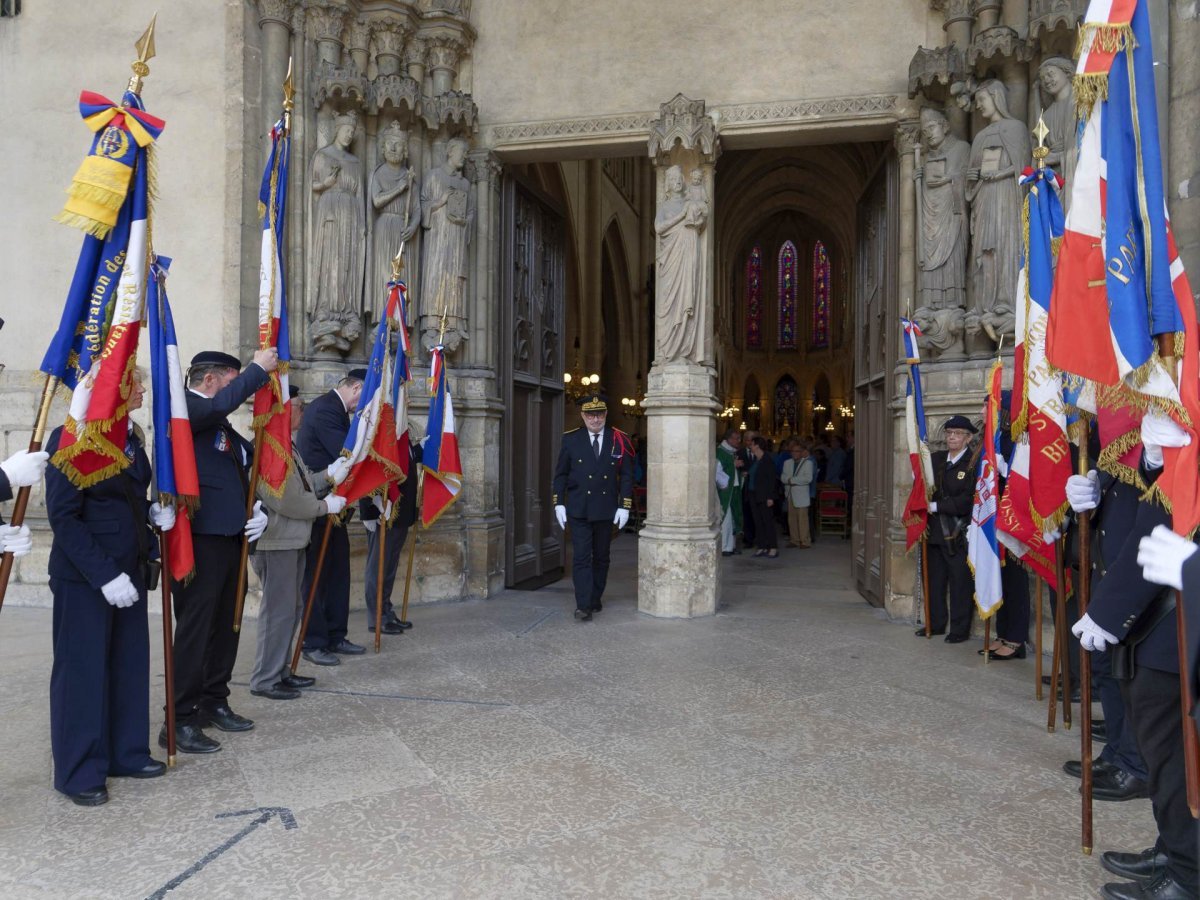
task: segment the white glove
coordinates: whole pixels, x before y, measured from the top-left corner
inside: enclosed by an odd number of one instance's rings
[[[621,508],[617,510],[613,521],[619,530],[623,530],[628,522],[629,516],[629,510]]]
[[[346,497],[336,494],[329,494],[324,499],[328,515],[336,515],[342,512],[347,503]]]
[[[29,553],[32,548],[32,539],[28,527],[24,525],[18,526],[6,525],[0,527],[0,553],[11,553],[16,557],[20,557]]]
[[[363,519],[362,522],[365,529],[370,533],[374,533],[378,527],[379,519]]]
[[[351,461],[349,457],[340,456],[326,468],[326,476],[335,486],[339,485],[344,481],[348,474],[351,466]]]
[[[49,456],[48,452],[42,451],[31,452],[27,450],[22,450],[12,455],[0,465],[11,486],[16,488],[34,485],[42,479]]]
[[[1143,576],[1146,581],[1171,587],[1182,590],[1182,566],[1198,549],[1196,544],[1178,535],[1165,525],[1159,525],[1147,536],[1143,537],[1139,543],[1137,563],[1143,567]]]
[[[1098,473],[1093,469],[1088,472],[1087,476],[1072,475],[1068,479],[1066,485],[1066,497],[1073,511],[1079,513],[1094,509],[1099,505],[1100,491]]]
[[[114,579],[102,586],[101,590],[107,602],[111,605],[118,608],[128,608],[138,601],[138,591],[127,574],[122,573]]]
[[[937,501],[929,501],[928,508],[929,512],[936,513],[937,511]]]
[[[1062,531],[1061,527],[1053,530],[1044,532],[1042,536],[1044,544],[1048,545],[1052,545],[1058,541],[1062,536]]]
[[[1105,650],[1107,645],[1114,645],[1119,642],[1117,638],[1098,626],[1087,613],[1071,627],[1071,631],[1080,641],[1081,647],[1090,652],[1094,651],[1101,652]]]
[[[565,505],[556,505],[554,508],[557,521],[561,528],[565,529],[567,522],[567,515]]]
[[[1143,417],[1141,425],[1141,437],[1143,445],[1146,465],[1153,470],[1163,466],[1162,447],[1178,448],[1188,446],[1191,442],[1191,437],[1169,417],[1155,410],[1149,410]]]
[[[262,505],[261,501],[256,501],[251,517],[247,520],[244,531],[249,541],[253,542],[260,538],[267,526],[268,522],[268,514],[262,511]]]
[[[174,526],[176,522],[176,513],[173,506],[163,506],[157,502],[153,502],[150,507],[150,517],[154,526],[164,533],[170,531]]]

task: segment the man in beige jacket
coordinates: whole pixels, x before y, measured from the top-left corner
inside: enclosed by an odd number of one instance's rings
[[[342,456],[325,470],[314,474],[305,467],[293,444],[293,466],[280,497],[272,496],[260,482],[258,494],[268,514],[268,526],[257,542],[253,565],[262,585],[262,598],[258,619],[256,656],[250,682],[252,695],[278,700],[296,699],[301,689],[315,684],[315,678],[292,675],[288,670],[288,652],[302,613],[302,584],[313,521],[322,516],[339,514],[347,503],[343,497],[328,493],[347,476],[349,460]],[[300,416],[293,413],[293,436]]]

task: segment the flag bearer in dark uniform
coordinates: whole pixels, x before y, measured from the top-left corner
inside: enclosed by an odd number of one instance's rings
[[[146,561],[157,556],[151,522],[168,531],[174,524],[174,511],[146,503],[152,475],[140,430],[131,426],[124,449],[130,465],[120,473],[78,490],[56,466],[46,469],[46,507],[53,538],[48,568],[53,599],[53,663],[50,688],[51,734],[55,788],[83,807],[107,802],[106,777],[149,778],[163,775],[166,765],[151,758],[149,747],[149,643],[147,617]],[[145,389],[136,374],[127,407],[132,411],[140,408]],[[58,450],[62,428],[53,431],[46,448],[51,455]]]
[[[409,442],[409,475],[398,488],[393,481],[388,487],[388,509],[395,503],[394,521],[389,521],[384,551],[383,606],[382,630],[384,634],[400,634],[405,629],[395,611],[391,598],[397,571],[409,530],[416,522],[416,499],[421,448],[418,442]],[[373,495],[360,499],[359,513],[368,535],[368,548],[365,572],[365,597],[368,631],[375,632],[376,605],[378,586],[378,566],[380,509]]]
[[[347,639],[350,589],[350,553],[348,532],[342,523],[332,529],[307,630],[303,636],[304,658],[317,665],[331,666],[340,664],[340,655],[359,655],[365,653],[365,648]],[[362,389],[367,370],[358,368],[349,371],[335,388],[308,403],[297,437],[297,447],[306,466],[313,472],[325,471],[341,454]],[[309,592],[326,525],[326,518],[322,517],[313,522],[303,586],[304,596]]]
[[[948,450],[932,453],[934,488],[929,507],[928,541],[930,546],[929,555],[930,625],[932,634],[946,634],[946,643],[959,643],[969,639],[974,607],[974,585],[967,559],[966,531],[972,514],[975,479],[973,460],[969,445],[971,436],[978,431],[964,415],[954,415],[943,426]],[[949,589],[949,617],[944,603]],[[915,632],[919,636],[926,636],[922,627]]]
[[[274,348],[256,351],[252,363],[239,373],[240,363],[236,357],[219,351],[204,351],[193,357],[189,370],[187,402],[200,488],[199,506],[192,523],[196,571],[188,584],[174,583],[172,590],[176,623],[174,648],[176,737],[178,750],[187,753],[208,753],[220,750],[220,744],[201,729],[210,724],[227,733],[251,730],[254,722],[235,713],[229,706],[229,684],[237,655],[239,636],[233,626],[243,533],[253,542],[261,535],[269,521],[259,502],[247,521],[248,469],[253,453],[252,445],[234,430],[227,417],[268,381],[268,375],[279,363]],[[159,746],[166,746],[166,725],[159,734]]]
[[[601,600],[607,578],[612,527],[625,528],[632,505],[633,479],[633,457],[628,438],[619,430],[605,426],[607,406],[604,398],[596,393],[581,400],[581,413],[584,426],[566,433],[563,438],[553,483],[553,499],[557,521],[563,529],[570,523],[573,553],[573,576],[576,598],[575,618],[585,622],[603,607]]]

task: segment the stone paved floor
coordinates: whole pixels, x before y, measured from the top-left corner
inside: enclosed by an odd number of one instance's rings
[[[249,735],[220,735],[225,749],[210,757],[183,756],[168,777],[150,781],[110,780],[111,802],[100,809],[78,809],[51,789],[47,705],[50,611],[6,608],[0,621],[0,898],[142,898],[173,884],[170,898],[378,897],[431,898],[1085,898],[1106,880],[1096,858],[1079,853],[1077,785],[1058,771],[1062,760],[1079,755],[1076,732],[1046,734],[1044,706],[1033,701],[1033,661],[983,666],[974,646],[922,641],[863,602],[850,588],[848,545],[831,539],[772,563],[739,556],[725,561],[723,610],[701,621],[659,621],[637,614],[633,597],[634,540],[618,541],[605,610],[594,624],[575,623],[566,581],[536,592],[414,611],[414,631],[386,639],[384,652],[318,671],[320,689],[286,704],[251,697],[245,687],[254,630],[244,633],[233,706],[259,722]],[[1096,804],[1096,849],[1141,849],[1154,839],[1148,802]],[[284,807],[290,814],[227,816],[264,807]],[[355,610],[352,638],[365,639],[361,610]]]

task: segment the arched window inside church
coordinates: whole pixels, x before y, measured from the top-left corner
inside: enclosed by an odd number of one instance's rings
[[[746,264],[746,348],[757,349],[763,346],[762,325],[763,321],[762,272],[762,256],[761,247],[755,245],[751,251]]]
[[[778,259],[778,349],[795,349],[797,345],[796,330],[797,323],[796,300],[797,254],[795,245],[788,239],[780,249]]]
[[[831,269],[828,251],[823,242],[817,240],[813,253],[813,293],[811,347],[822,348],[829,346],[830,338]]]

